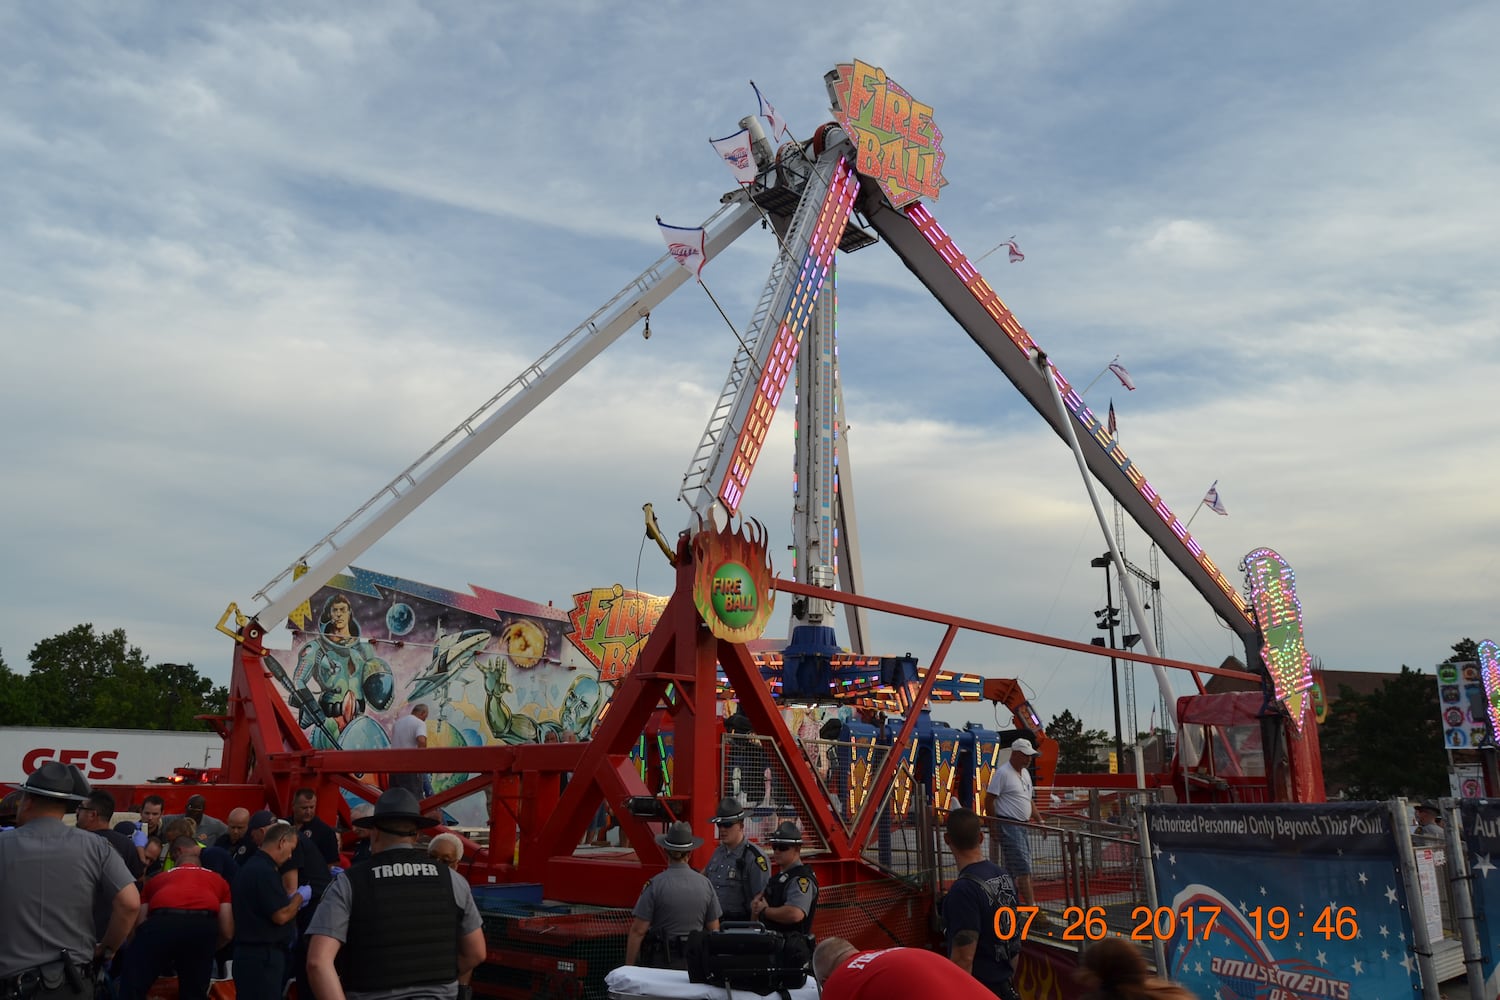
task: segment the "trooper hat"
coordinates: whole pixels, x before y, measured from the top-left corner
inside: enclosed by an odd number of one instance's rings
[[[1031,741],[1025,738],[1021,738],[1014,741],[1007,749],[1011,752],[1019,752],[1029,756],[1035,756],[1039,755],[1039,751],[1035,749]]]
[[[438,821],[421,814],[418,799],[409,791],[402,788],[391,788],[382,793],[376,803],[372,815],[352,820],[354,826],[364,828],[374,827],[384,829],[382,821],[400,820],[413,823],[419,829],[426,829],[439,825]]]
[[[766,840],[773,846],[795,846],[800,847],[803,841],[802,835],[796,823],[790,820],[781,822]]]
[[[30,773],[24,782],[13,787],[29,796],[56,799],[74,803],[81,802],[91,794],[92,788],[76,766],[49,760]]]
[[[745,810],[743,804],[736,798],[731,796],[721,799],[716,814],[710,818],[710,822],[716,825],[731,825],[744,822],[745,816]]]
[[[671,824],[666,832],[655,837],[656,842],[664,849],[670,851],[691,851],[701,846],[704,842],[703,838],[694,836],[691,825],[687,822],[679,821]]]
[[[1415,810],[1423,810],[1438,813],[1441,811],[1438,806],[1434,801],[1430,800],[1423,800],[1415,806]]]

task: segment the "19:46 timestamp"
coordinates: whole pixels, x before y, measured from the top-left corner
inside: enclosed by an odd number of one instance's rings
[[[1104,907],[1066,907],[1062,912],[1061,940],[1072,942],[1098,941],[1108,937],[1124,938],[1140,942],[1166,941],[1180,934],[1188,940],[1208,940],[1222,911],[1220,906],[1201,905],[1175,910],[1170,907],[1137,906],[1131,912],[1129,929],[1111,928]],[[1357,913],[1353,907],[1326,906],[1311,915],[1300,909],[1293,914],[1286,906],[1254,907],[1244,914],[1251,936],[1256,940],[1280,941],[1311,936],[1348,941],[1359,936]],[[1027,939],[1039,910],[1033,906],[999,907],[994,916],[994,934],[1002,940]]]

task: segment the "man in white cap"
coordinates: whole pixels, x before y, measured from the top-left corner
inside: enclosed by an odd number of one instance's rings
[[[5,902],[0,908],[0,997],[69,998],[92,1000],[94,993],[93,969],[108,960],[129,934],[141,902],[134,881],[121,858],[104,838],[64,825],[65,812],[92,794],[90,786],[75,766],[48,761],[32,772],[21,786],[16,829],[0,834],[0,881]],[[111,916],[101,938],[96,932],[94,902],[97,897],[110,900]]]
[[[717,830],[719,843],[704,871],[717,893],[722,909],[722,919],[726,921],[750,921],[752,900],[765,890],[770,877],[769,861],[765,854],[748,839],[745,829],[746,807],[737,799],[731,796],[722,799],[717,812],[711,819]]]
[[[457,997],[460,979],[483,961],[487,951],[481,919],[467,882],[455,871],[437,862],[414,843],[418,832],[438,824],[420,813],[418,798],[404,788],[392,788],[380,795],[372,815],[353,821],[371,829],[372,855],[333,880],[310,924],[307,967],[318,1000],[395,1000],[399,998]]]
[[[1028,738],[1014,740],[1009,750],[1008,761],[995,769],[987,788],[986,811],[989,816],[999,818],[997,833],[1003,847],[1003,866],[1014,880],[1022,905],[1035,906],[1036,902],[1032,884],[1030,847],[1027,829],[1017,823],[1040,823],[1040,815],[1034,804],[1032,779],[1029,768],[1032,759],[1039,753]]]
[[[656,836],[656,842],[666,853],[669,863],[667,869],[647,882],[635,906],[626,944],[625,964],[685,970],[687,966],[685,943],[694,931],[718,931],[722,912],[718,896],[709,879],[691,868],[688,862],[693,852],[704,844],[703,838],[694,836],[689,822],[673,822],[667,832]]]

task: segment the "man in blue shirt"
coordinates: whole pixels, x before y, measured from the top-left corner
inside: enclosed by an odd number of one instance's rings
[[[1014,959],[1021,943],[1016,908],[1018,901],[1014,882],[1004,870],[983,856],[983,821],[973,810],[958,808],[951,811],[945,825],[945,840],[953,854],[959,873],[942,902],[945,936],[951,960],[996,996],[1010,1000],[1020,1000],[1012,982],[1014,975]],[[997,917],[1001,928],[1014,928],[1015,932],[1007,941],[996,936],[997,910],[1010,908],[1009,921],[1004,915]]]
[[[257,827],[258,813],[250,825],[255,836],[263,833],[259,851],[247,859],[234,880],[232,898],[235,928],[233,972],[237,996],[249,1000],[275,1000],[281,996],[287,950],[291,937],[291,924],[297,913],[311,899],[311,888],[304,886],[289,894],[285,888],[278,868],[289,860],[298,842],[297,832],[287,823],[276,823],[267,827]]]

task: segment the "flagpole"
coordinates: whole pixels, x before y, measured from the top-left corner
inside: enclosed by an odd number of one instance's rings
[[[1079,392],[1080,398],[1084,397],[1089,390],[1110,370],[1109,364],[1113,364],[1119,361],[1118,353],[1111,362],[1105,366],[1084,389]]]
[[[1193,521],[1204,506],[1206,505],[1200,500],[1199,504],[1184,526],[1185,531],[1190,528]]]

